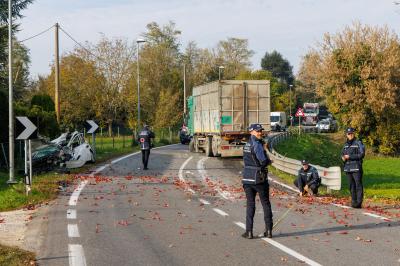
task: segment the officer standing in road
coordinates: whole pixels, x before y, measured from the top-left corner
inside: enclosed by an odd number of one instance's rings
[[[264,144],[262,132],[263,128],[260,124],[253,124],[248,128],[251,135],[249,140],[243,150],[244,169],[242,181],[247,200],[246,219],[246,231],[242,235],[243,238],[253,239],[253,220],[254,218],[256,205],[255,200],[256,194],[258,193],[263,208],[264,214],[265,228],[264,237],[272,238],[272,230],[273,224],[271,206],[269,198],[269,188],[267,167],[271,162],[264,148]]]
[[[363,144],[360,140],[357,140],[354,134],[355,129],[350,127],[346,129],[346,134],[347,140],[344,146],[341,154],[344,165],[344,171],[349,179],[349,183],[352,200],[351,206],[354,208],[361,208],[363,199],[363,189],[362,180],[363,172],[362,165],[363,159],[365,155],[365,148]]]
[[[300,192],[300,196],[303,196],[307,194],[313,195],[317,195],[318,193],[318,189],[321,183],[321,179],[316,168],[312,166],[310,166],[308,161],[306,160],[302,160],[302,167],[298,172],[298,178],[294,181],[294,185],[298,188]]]
[[[152,144],[151,139],[153,139],[155,138],[155,134],[150,130],[148,125],[145,125],[141,132],[139,133],[138,140],[140,145],[141,153],[142,151],[142,156],[143,170],[148,170],[148,161],[150,153],[150,149],[152,148]]]

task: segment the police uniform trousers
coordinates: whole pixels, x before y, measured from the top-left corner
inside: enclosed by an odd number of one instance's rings
[[[246,196],[247,200],[246,219],[246,231],[253,231],[253,222],[255,213],[256,205],[255,199],[258,192],[260,200],[262,205],[264,214],[265,228],[267,230],[272,230],[273,223],[272,218],[272,213],[271,206],[269,198],[269,186],[268,182],[257,184],[244,184],[243,186]]]
[[[146,168],[147,168],[148,164],[149,157],[150,153],[150,149],[144,149],[146,150],[141,150],[142,154],[142,159],[143,167]]]
[[[349,187],[352,199],[352,201],[353,205],[357,205],[361,206],[363,199],[363,186],[362,182],[363,170],[361,169],[360,171],[356,172],[347,172],[346,174],[349,180]]]
[[[319,186],[315,183],[313,183],[309,185],[309,187],[312,191],[314,194],[318,194],[318,188]],[[299,190],[300,188],[299,181],[297,178],[294,182],[294,184]],[[304,187],[303,188],[304,190]]]

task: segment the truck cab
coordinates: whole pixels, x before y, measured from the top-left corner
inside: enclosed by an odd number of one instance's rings
[[[283,131],[286,129],[287,125],[286,116],[285,112],[271,112],[270,115],[271,129],[274,131]]]

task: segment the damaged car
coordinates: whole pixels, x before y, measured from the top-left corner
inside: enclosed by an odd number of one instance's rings
[[[62,135],[46,144],[39,147],[32,153],[32,165],[35,172],[51,171],[56,168],[66,168],[68,169],[81,167],[88,162],[95,162],[94,152],[93,152],[92,148],[85,140],[82,133],[76,131],[72,133],[63,133]]]

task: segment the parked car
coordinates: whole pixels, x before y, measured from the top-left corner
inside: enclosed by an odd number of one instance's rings
[[[333,132],[337,131],[337,124],[336,120],[328,119],[324,119],[320,121],[319,121],[316,126],[316,130],[319,132]]]

